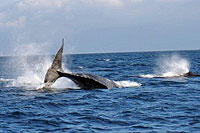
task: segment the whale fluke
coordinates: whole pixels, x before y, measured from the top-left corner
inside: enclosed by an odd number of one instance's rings
[[[62,44],[62,45],[55,57],[55,59],[54,59],[52,64],[51,67],[51,68],[59,70],[62,69],[62,56],[64,44]]]
[[[61,47],[57,53],[50,68],[48,69],[46,74],[45,76],[44,83],[53,83],[60,77],[57,71],[60,70],[58,71],[63,71],[62,68],[62,56],[64,44],[64,39]]]
[[[61,47],[57,53],[50,68],[47,71],[44,82],[47,87],[51,87],[52,84],[55,83],[56,80],[61,77],[65,77],[70,79],[78,86],[83,89],[90,89],[101,88],[108,89],[112,88],[117,87],[117,86],[114,81],[112,81],[108,79],[95,75],[88,74],[82,73],[64,72],[62,68],[62,56],[64,44],[64,39]]]

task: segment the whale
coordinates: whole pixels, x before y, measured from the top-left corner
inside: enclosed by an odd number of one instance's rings
[[[200,77],[200,74],[196,74],[192,72],[188,71],[190,72],[184,74],[183,77]]]
[[[118,88],[117,84],[113,81],[106,78],[104,78],[100,76],[91,74],[83,73],[68,72],[64,72],[62,66],[62,57],[64,45],[64,38],[62,41],[62,45],[55,56],[53,61],[51,65],[47,71],[45,75],[45,77],[44,81],[45,87],[51,87],[56,81],[58,79],[62,77],[68,78],[69,79],[73,81],[76,85],[82,89],[93,89],[98,88],[105,89]]]
[[[191,78],[200,77],[200,74],[198,74],[194,73],[190,71],[188,72],[183,74],[177,75],[168,76],[161,74],[154,74],[140,75],[131,75],[127,77],[130,77],[145,78],[180,78],[184,77],[187,78]]]
[[[130,75],[127,77],[131,77],[144,78],[179,78],[183,77],[190,78],[200,77],[200,74],[192,73],[194,72],[189,71],[189,72],[177,75],[167,76],[166,76],[162,74],[154,74],[140,75]]]

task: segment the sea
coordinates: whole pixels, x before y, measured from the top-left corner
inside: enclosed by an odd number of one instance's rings
[[[87,73],[101,76],[114,81],[118,86],[118,88],[106,89],[102,89],[84,90],[80,88],[74,83],[68,79],[64,78],[59,79],[53,86],[53,90],[50,91],[41,89],[43,85],[44,77],[47,70],[50,66],[55,55],[38,55],[16,56],[4,56],[0,57],[0,132],[7,133],[24,133],[28,132],[37,133],[50,132],[54,133],[69,132],[84,132],[88,133],[93,132],[118,132],[127,133],[131,132],[140,133],[159,133],[163,132],[172,133],[200,133],[200,77],[183,77],[182,75],[190,71],[194,73],[200,73],[200,51],[166,51],[144,52],[110,53],[88,54],[73,54],[69,55],[65,54],[63,57],[63,70],[73,72]]]

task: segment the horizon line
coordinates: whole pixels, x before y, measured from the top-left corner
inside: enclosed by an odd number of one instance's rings
[[[200,49],[189,49],[191,50],[187,49],[185,49],[180,50],[152,50],[136,51],[115,51],[111,52],[113,51],[107,52],[95,52],[81,53],[82,52],[78,53],[71,53],[69,54],[63,53],[63,55],[80,55],[95,54],[108,54],[123,53],[141,53],[156,52],[172,52],[187,51],[199,51]],[[28,54],[26,55],[15,55],[17,56],[13,55],[0,55],[0,57],[12,57],[27,56],[52,56],[56,54],[42,54],[44,55],[40,54]]]

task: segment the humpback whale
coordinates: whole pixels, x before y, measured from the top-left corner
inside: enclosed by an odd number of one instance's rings
[[[200,77],[200,74],[196,74],[192,72],[187,72],[189,73],[186,73],[182,76],[187,77]]]
[[[116,88],[118,87],[116,83],[114,81],[95,75],[83,73],[65,72],[63,71],[62,66],[62,56],[64,44],[64,38],[62,41],[62,45],[60,49],[58,51],[54,59],[52,64],[49,69],[48,69],[44,80],[45,86],[50,87],[56,82],[56,80],[62,77],[65,77],[71,79],[76,85],[82,89],[91,89],[100,88],[105,89]]]
[[[136,76],[138,75],[132,75],[128,77],[131,77],[146,78],[178,78],[185,77],[189,78],[200,77],[200,74],[196,74],[190,71],[188,72],[183,74],[175,75],[170,75],[170,76],[162,74],[152,74],[142,75]]]

